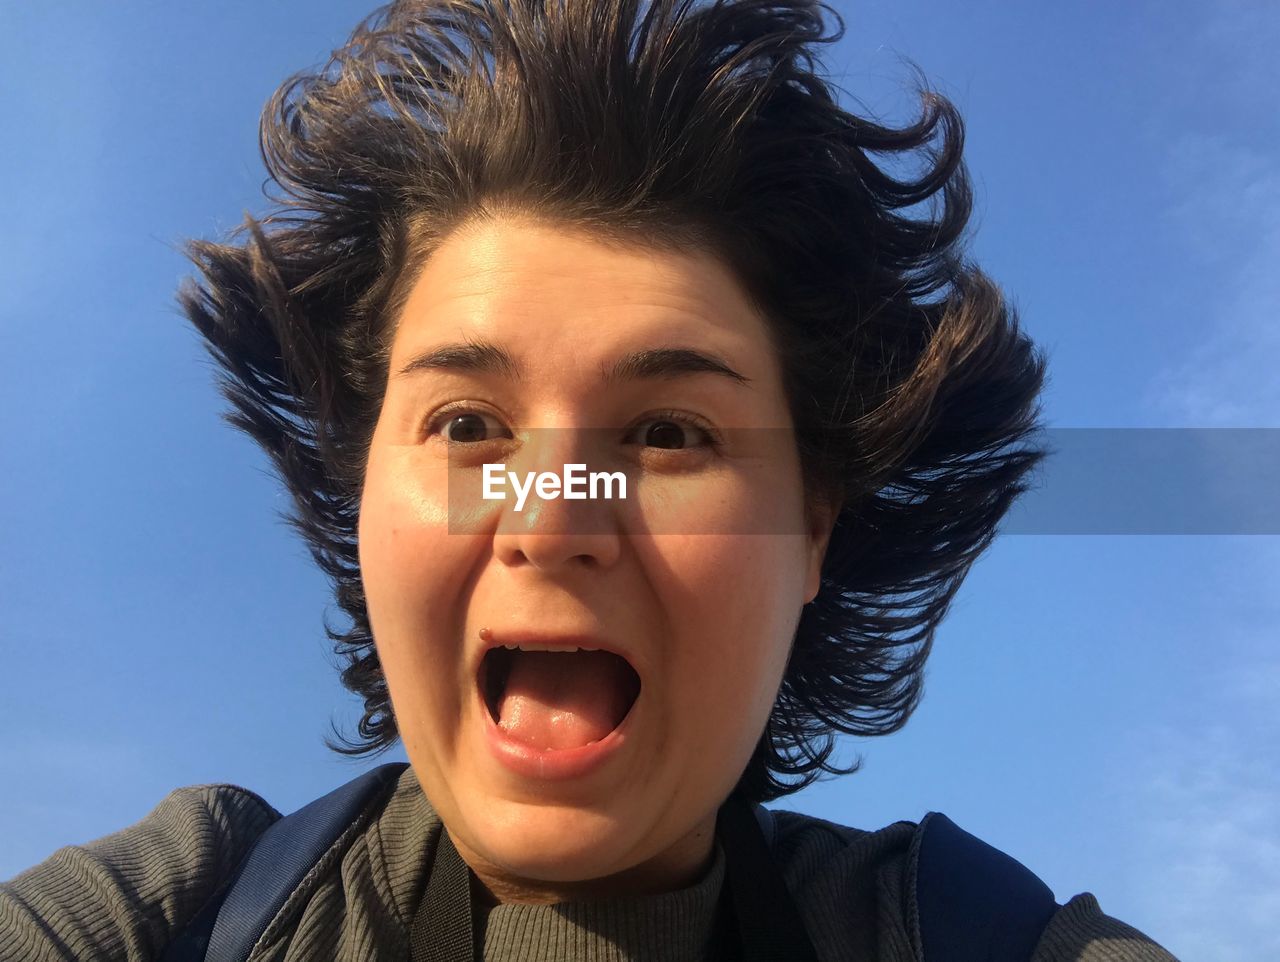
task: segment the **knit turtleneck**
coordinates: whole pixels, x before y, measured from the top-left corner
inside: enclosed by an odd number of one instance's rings
[[[548,904],[503,903],[484,911],[484,962],[560,962],[566,958],[588,962],[623,962],[630,959],[703,959],[708,951],[725,872],[724,853],[717,839],[714,862],[702,879],[689,887],[664,894]]]

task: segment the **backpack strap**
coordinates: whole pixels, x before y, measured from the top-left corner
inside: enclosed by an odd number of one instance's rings
[[[767,848],[772,853],[775,846],[776,830],[775,818],[772,811],[759,804],[753,804],[751,807],[766,841]]]
[[[375,795],[393,783],[409,765],[399,762],[385,764],[365,773],[272,824],[258,840],[234,874],[216,892],[166,950],[161,962],[244,962],[266,928],[304,877],[352,824]]]
[[[776,827],[773,813],[759,804],[748,803],[738,795],[732,793],[717,813],[717,829],[724,841],[725,876],[720,905],[717,909],[715,958],[767,962],[817,962],[818,958],[800,911],[775,859]],[[727,930],[726,923],[733,919],[733,930]]]
[[[929,812],[919,825],[913,844],[915,891],[923,962],[1028,962],[1044,929],[1059,907],[1050,888],[1020,862],[963,830],[941,813]]]

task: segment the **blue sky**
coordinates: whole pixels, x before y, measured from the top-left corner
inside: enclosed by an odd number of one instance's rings
[[[241,783],[288,812],[387,757],[354,764],[323,748],[330,719],[353,731],[359,704],[340,687],[321,619],[339,620],[322,577],[282,520],[286,499],[254,445],[222,423],[211,363],[174,305],[184,237],[214,237],[263,206],[255,123],[264,100],[289,73],[321,61],[369,9],[335,2],[10,5],[0,17],[0,114],[6,134],[0,164],[9,230],[0,269],[0,426],[7,447],[0,482],[0,641],[5,669],[0,675],[0,878],[139,820],[177,785]],[[1082,890],[1187,961],[1280,958],[1280,708],[1280,657],[1273,642],[1280,610],[1280,544],[1271,536],[1007,535],[976,564],[937,636],[923,703],[905,730],[881,740],[844,740],[839,761],[863,754],[865,769],[774,804],[869,830],[937,810],[1026,863],[1065,901]],[[849,35],[825,56],[833,77],[861,104],[898,123],[912,115],[900,55],[912,58],[965,115],[977,198],[973,255],[1007,290],[1051,362],[1044,415],[1052,428],[1275,427],[1280,414],[1280,271],[1279,9],[1265,0],[1047,4],[842,2]]]

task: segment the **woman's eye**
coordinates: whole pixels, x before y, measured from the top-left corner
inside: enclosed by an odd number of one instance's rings
[[[428,433],[435,433],[438,429],[444,436],[444,440],[450,443],[466,444],[493,440],[495,436],[512,437],[510,433],[494,416],[474,411],[459,411],[446,413],[436,418],[429,426]],[[502,433],[498,435],[489,434],[490,425],[494,425],[494,430]]]
[[[649,447],[664,449],[681,449],[712,444],[714,440],[708,431],[692,421],[672,416],[650,417],[639,424],[633,434],[639,438],[639,443]]]

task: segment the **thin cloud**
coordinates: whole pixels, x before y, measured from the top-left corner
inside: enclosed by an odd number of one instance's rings
[[[1143,759],[1120,783],[1136,786],[1126,882],[1154,933],[1179,959],[1254,962],[1280,958],[1280,709],[1280,657],[1274,651],[1274,626],[1280,618],[1280,546],[1274,538],[1251,539],[1222,554],[1233,562],[1206,579],[1203,663],[1196,666],[1195,696],[1170,720],[1133,731],[1122,757]],[[1169,199],[1166,222],[1188,255],[1182,269],[1195,272],[1213,294],[1196,307],[1200,340],[1184,358],[1161,371],[1150,383],[1144,400],[1173,427],[1280,427],[1280,241],[1280,123],[1268,106],[1280,80],[1274,49],[1280,38],[1280,17],[1271,3],[1222,0],[1201,8],[1203,20],[1192,27],[1197,52],[1185,66],[1185,90],[1174,91],[1168,109],[1154,120],[1158,142],[1167,145],[1164,177]],[[1188,92],[1216,118],[1196,126],[1181,96]],[[1240,496],[1276,496],[1273,489]]]
[[[1280,689],[1280,662],[1250,671],[1253,677],[1202,704],[1205,719],[1228,713],[1234,717],[1230,723],[1212,722],[1195,731],[1165,727],[1140,737],[1149,753],[1132,780],[1143,786],[1137,806],[1143,830],[1135,842],[1135,861],[1149,877],[1130,880],[1152,929],[1169,949],[1185,960],[1213,959],[1219,962],[1259,962],[1280,957],[1280,818],[1280,772],[1275,745],[1280,745],[1280,718],[1274,708],[1274,692]]]
[[[1205,578],[1204,596],[1215,601],[1200,624],[1191,627],[1202,637],[1201,658],[1191,692],[1173,718],[1134,727],[1117,753],[1129,768],[1114,775],[1129,811],[1129,854],[1121,879],[1152,934],[1180,959],[1222,962],[1269,962],[1280,957],[1280,776],[1280,655],[1274,649],[1274,627],[1280,616],[1280,540],[1254,538],[1212,555],[1217,576]],[[1152,664],[1153,679],[1160,679],[1160,665]]]
[[[1175,427],[1280,427],[1280,315],[1280,152],[1280,117],[1269,107],[1280,86],[1280,63],[1273,53],[1280,40],[1280,16],[1272,3],[1255,0],[1220,0],[1200,7],[1200,22],[1187,25],[1188,35],[1195,38],[1194,54],[1179,67],[1185,81],[1151,117],[1154,142],[1161,145],[1166,161],[1162,174],[1169,200],[1166,219],[1189,256],[1181,269],[1200,273],[1217,294],[1198,320],[1203,336],[1188,357],[1162,371],[1150,384],[1146,400]],[[1188,95],[1202,110],[1188,109]]]
[[[1219,135],[1184,133],[1171,146],[1167,176],[1175,201],[1167,216],[1177,226],[1189,254],[1189,269],[1204,272],[1219,293],[1200,325],[1203,336],[1186,358],[1160,372],[1149,386],[1147,402],[1175,426],[1220,427],[1280,427],[1280,380],[1275,373],[1280,364],[1280,188],[1280,172],[1274,159]]]

